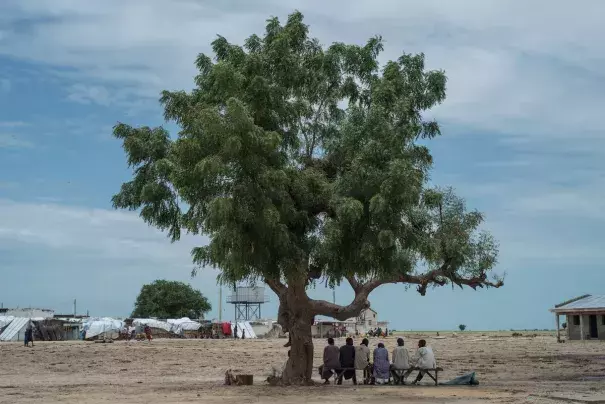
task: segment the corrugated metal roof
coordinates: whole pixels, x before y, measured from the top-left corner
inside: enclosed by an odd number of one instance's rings
[[[30,320],[29,318],[17,317],[11,322],[0,336],[0,341],[10,341],[14,339],[17,335],[27,324]]]
[[[554,310],[561,311],[589,309],[605,309],[605,295],[591,295],[559,307]]]

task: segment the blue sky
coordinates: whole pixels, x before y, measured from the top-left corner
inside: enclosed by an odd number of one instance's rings
[[[204,271],[191,280],[189,249],[205,240],[188,236],[174,245],[131,213],[111,210],[110,198],[129,175],[120,145],[110,134],[115,121],[156,126],[163,121],[157,98],[161,89],[190,89],[195,71],[193,62],[198,52],[208,52],[210,41],[219,33],[237,43],[253,32],[260,32],[268,15],[284,17],[296,7],[305,13],[312,32],[326,44],[336,41],[363,43],[370,36],[381,33],[386,41],[384,59],[395,58],[402,52],[425,52],[428,67],[445,69],[449,79],[447,102],[429,113],[442,123],[444,135],[430,144],[436,162],[432,182],[454,186],[470,205],[486,213],[486,226],[500,241],[501,257],[496,271],[507,274],[505,288],[478,292],[447,288],[430,290],[425,297],[397,285],[384,286],[371,295],[372,306],[397,329],[448,329],[464,322],[471,329],[553,328],[553,319],[547,309],[556,303],[584,293],[604,293],[603,251],[605,215],[604,135],[600,118],[605,106],[605,27],[600,22],[605,6],[600,0],[576,3],[522,2],[463,0],[454,2],[381,0],[373,1],[284,1],[271,0],[214,2],[198,0],[138,1],[3,0],[0,11],[0,301],[6,306],[42,306],[68,312],[75,297],[79,308],[95,315],[128,315],[141,284],[160,278],[188,281],[214,301],[212,317],[217,316],[218,291],[213,270]],[[344,286],[336,292],[337,301],[346,304],[353,294]],[[317,290],[312,295],[331,298],[331,291]],[[231,307],[225,307],[224,319],[232,317]],[[276,310],[274,297],[265,314]]]

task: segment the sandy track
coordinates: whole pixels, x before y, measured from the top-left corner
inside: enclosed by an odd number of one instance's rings
[[[598,342],[580,342],[557,344],[553,336],[511,337],[511,333],[485,334],[466,333],[453,338],[450,333],[445,339],[427,339],[436,353],[438,364],[446,370],[439,378],[444,380],[475,370],[482,385],[475,387],[387,386],[383,387],[365,386],[321,386],[305,388],[275,388],[265,385],[264,380],[273,366],[281,366],[285,358],[284,340],[158,340],[151,342],[100,344],[85,342],[41,342],[28,349],[17,343],[0,343],[0,403],[190,403],[321,403],[325,404],[366,402],[377,400],[382,404],[405,401],[409,403],[490,402],[498,403],[513,402],[551,403],[556,402],[605,402],[605,344]],[[222,385],[224,373],[228,368],[255,375],[255,387],[226,387]],[[404,337],[410,349],[422,335],[407,333]],[[320,364],[323,341],[316,340],[315,364]],[[396,344],[393,337],[385,341],[389,350]]]

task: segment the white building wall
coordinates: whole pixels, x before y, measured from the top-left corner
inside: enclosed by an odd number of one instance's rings
[[[365,334],[369,331],[378,327],[377,314],[372,310],[368,309],[361,312],[357,318],[357,322],[356,326],[357,330],[361,335]]]
[[[355,331],[361,335],[366,335],[368,331],[376,329],[378,326],[378,314],[369,309],[361,312],[359,316],[342,321],[335,321],[331,319],[318,319],[317,324],[312,327],[312,335],[315,337],[324,337],[328,330],[332,330],[335,326],[326,324],[318,325],[323,322],[338,324],[338,326],[346,326],[347,334],[351,335],[355,335]]]
[[[30,318],[53,318],[54,314],[54,310],[47,309],[27,308],[17,308],[15,309],[9,309],[2,315],[9,316]]]
[[[575,324],[574,315],[566,315],[566,320],[567,326],[566,330],[567,336],[569,340],[581,340],[582,333],[580,325]],[[598,336],[598,340],[605,340],[605,328],[604,319],[605,313],[600,313],[596,315]],[[589,315],[585,314],[586,315],[582,315],[583,327],[583,332],[587,339],[589,339],[590,331],[590,320]]]

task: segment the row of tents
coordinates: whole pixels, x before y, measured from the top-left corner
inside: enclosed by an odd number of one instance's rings
[[[105,317],[106,318],[91,318],[83,323],[83,330],[85,333],[85,339],[117,339],[125,326],[133,326],[139,330],[141,330],[146,326],[150,327],[154,335],[162,337],[185,337],[188,332],[198,332],[211,323],[203,324],[185,317],[180,319],[169,319],[165,321],[154,319],[133,319],[129,324],[123,321]],[[224,336],[230,336],[236,333],[238,338],[257,338],[257,337],[250,323],[246,321],[237,323],[222,323],[220,327]]]
[[[85,334],[84,339],[102,338],[109,339],[117,339],[124,328],[129,326],[133,326],[139,330],[148,325],[156,334],[159,333],[163,336],[184,336],[186,331],[197,331],[202,327],[201,323],[190,319],[186,317],[179,319],[169,319],[165,321],[154,319],[133,319],[130,321],[123,321],[107,317],[101,318],[89,318],[83,321],[83,325],[82,330]]]
[[[34,340],[95,339],[118,339],[125,328],[134,326],[138,333],[142,332],[145,326],[149,326],[156,337],[175,338],[193,336],[199,337],[200,331],[212,323],[202,323],[185,317],[178,319],[169,319],[165,321],[156,319],[129,319],[125,321],[108,317],[93,317],[81,319],[74,318],[64,319],[53,319],[0,316],[0,341],[19,341],[23,340],[26,328],[31,323],[34,330]],[[237,338],[258,338],[249,322],[241,322],[239,323],[223,323],[218,326],[223,336],[229,336],[237,333]]]

